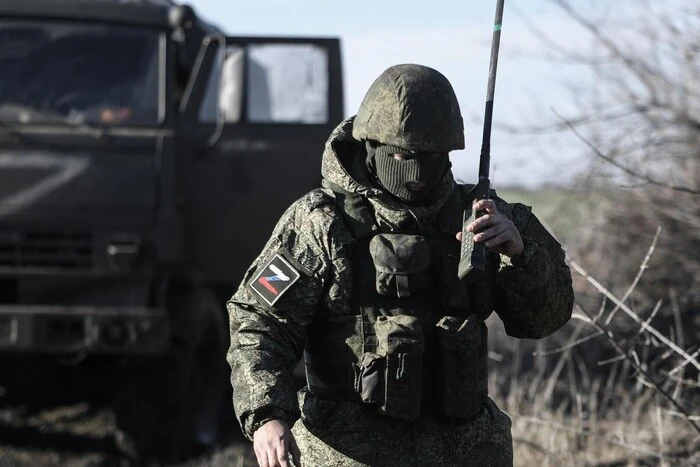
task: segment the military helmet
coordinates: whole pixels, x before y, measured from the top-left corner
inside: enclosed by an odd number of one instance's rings
[[[364,98],[354,121],[352,136],[357,140],[371,140],[413,151],[444,152],[464,148],[464,128],[458,102],[454,90],[446,77],[434,69],[424,66],[412,64],[394,65],[385,71],[372,84]]]

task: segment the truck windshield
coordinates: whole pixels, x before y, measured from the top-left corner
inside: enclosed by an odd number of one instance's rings
[[[159,32],[151,30],[99,24],[0,20],[0,122],[39,123],[57,122],[108,125],[154,125],[158,122],[159,76]]]

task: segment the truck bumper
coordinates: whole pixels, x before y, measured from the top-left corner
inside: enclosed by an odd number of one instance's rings
[[[0,310],[0,352],[31,352],[57,354],[80,353],[111,355],[158,355],[168,352],[170,333],[166,310],[162,309],[123,307],[80,307],[16,305],[1,305]]]

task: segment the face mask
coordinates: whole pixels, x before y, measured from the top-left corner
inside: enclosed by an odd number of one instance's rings
[[[372,148],[375,175],[385,190],[406,202],[418,202],[427,199],[442,179],[448,167],[449,160],[446,152],[436,157],[432,157],[424,153],[415,154],[400,148],[385,145]],[[423,182],[424,186],[419,190],[414,191],[407,185],[412,182]],[[406,154],[413,157],[409,159],[398,159],[393,156],[394,153]],[[368,144],[368,155],[370,155],[370,145]]]

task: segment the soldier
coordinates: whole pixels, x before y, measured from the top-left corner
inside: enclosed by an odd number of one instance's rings
[[[356,116],[341,123],[327,141],[322,163],[323,186],[300,198],[282,216],[265,248],[246,274],[240,287],[227,305],[230,318],[231,346],[227,357],[232,369],[235,409],[245,435],[252,440],[258,462],[262,467],[287,466],[289,456],[307,466],[393,466],[512,465],[511,421],[487,395],[487,331],[484,321],[495,309],[510,336],[521,338],[543,338],[561,327],[570,318],[573,302],[570,272],[564,261],[565,253],[524,204],[510,204],[495,196],[476,206],[487,213],[468,227],[489,250],[485,276],[473,283],[465,284],[457,278],[463,210],[472,206],[467,187],[454,182],[448,152],[464,148],[463,124],[456,96],[448,80],[434,69],[417,65],[397,65],[386,70],[371,86]],[[308,386],[295,395],[293,369],[303,353]]]

